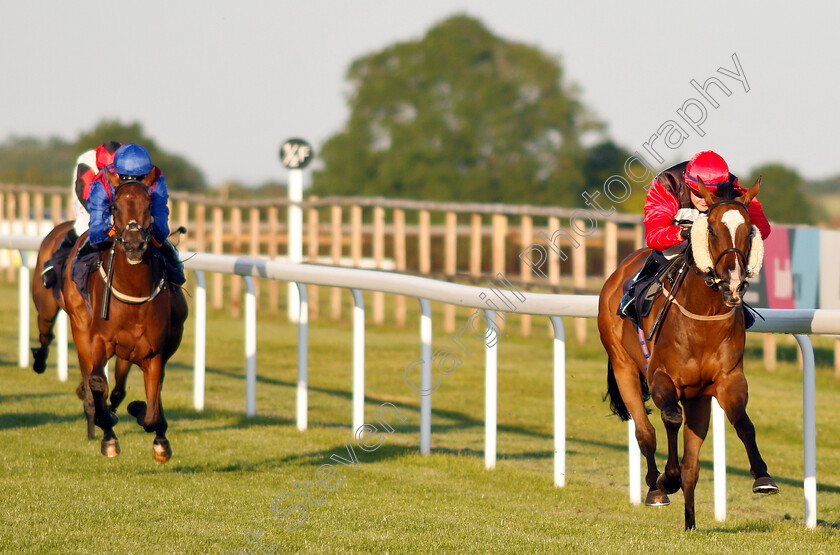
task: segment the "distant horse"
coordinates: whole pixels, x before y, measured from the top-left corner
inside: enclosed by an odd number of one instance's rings
[[[33,358],[33,370],[37,373],[44,373],[50,345],[54,337],[52,330],[59,309],[65,310],[64,296],[61,290],[55,298],[52,289],[46,289],[40,279],[34,279],[32,283],[32,297],[36,308],[40,347],[32,348]],[[55,250],[66,234],[74,225],[74,221],[68,221],[59,224],[47,235],[40,246],[34,276],[40,276],[47,261],[52,257]],[[115,385],[110,398],[111,410],[115,411],[126,395],[125,384],[131,363],[123,359],[117,358],[115,368]],[[95,439],[94,422],[94,407],[91,396],[84,405],[87,422],[88,439]],[[85,401],[85,382],[83,378],[77,389],[77,394],[81,400]],[[62,272],[62,281],[70,280],[70,259],[67,260],[66,272]]]
[[[130,362],[143,370],[147,403],[136,401],[129,404],[128,411],[147,432],[156,432],[153,453],[156,462],[165,463],[171,456],[171,447],[165,435],[167,425],[160,397],[166,362],[179,347],[187,314],[187,305],[182,290],[170,286],[165,280],[164,263],[150,250],[151,234],[150,199],[146,189],[149,184],[139,181],[128,181],[121,184],[114,182],[116,191],[112,204],[115,247],[99,255],[99,271],[91,274],[89,285],[89,306],[70,278],[70,267],[66,270],[62,293],[79,357],[86,413],[92,406],[94,423],[103,430],[101,453],[110,458],[120,453],[119,443],[112,429],[118,420],[112,411],[124,395],[124,383]],[[108,382],[104,375],[104,367],[108,359],[115,354],[118,359],[115,389],[111,406],[107,406]],[[107,287],[113,300],[109,304],[107,319],[101,313]],[[78,250],[78,243],[71,256]]]
[[[712,397],[716,398],[746,448],[755,493],[778,493],[778,488],[770,476],[756,444],[754,427],[746,412],[748,389],[743,370],[745,330],[742,296],[748,285],[747,278],[757,275],[764,257],[760,233],[750,222],[748,206],[760,189],[760,179],[741,197],[731,188],[719,188],[714,195],[700,181],[699,192],[710,208],[692,227],[689,265],[663,282],[663,293],[654,303],[650,314],[643,319],[643,333],[648,334],[657,316],[663,311],[666,319],[649,346],[649,360],[644,356],[638,331],[630,320],[620,318],[617,313],[623,283],[640,269],[651,249],[643,249],[628,256],[606,282],[600,295],[598,322],[601,340],[608,354],[608,393],[614,413],[624,420],[633,419],[638,443],[647,463],[647,505],[665,505],[670,503],[667,495],[682,488],[685,500],[685,529],[695,528],[694,492],[699,472],[699,451],[708,431]],[[668,455],[664,473],[660,475],[655,462],[656,436],[644,406],[648,392],[659,409],[667,433]],[[678,433],[685,410],[684,451],[681,466],[677,454]]]

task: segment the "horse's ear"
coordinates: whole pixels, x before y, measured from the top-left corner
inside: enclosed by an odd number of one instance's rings
[[[702,179],[698,178],[698,191],[700,195],[706,202],[710,206],[716,203],[718,199],[714,194],[709,191],[703,182]]]
[[[106,177],[114,189],[118,188],[120,184],[120,180],[118,175],[105,168],[105,173]]]
[[[761,176],[759,176],[753,186],[743,195],[739,199],[743,204],[748,205],[759,192],[760,190]]]
[[[156,172],[154,166],[152,169],[141,181],[147,188],[151,187],[151,186],[154,181]]]

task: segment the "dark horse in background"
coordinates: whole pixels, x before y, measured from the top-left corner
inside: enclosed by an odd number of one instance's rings
[[[604,285],[600,296],[598,322],[601,340],[608,354],[608,392],[614,412],[624,420],[633,418],[638,443],[647,463],[647,505],[665,505],[670,503],[667,495],[682,488],[685,500],[685,529],[695,528],[694,491],[699,475],[699,451],[708,431],[712,397],[716,398],[745,446],[756,493],[778,493],[778,488],[770,476],[756,444],[755,429],[746,412],[748,389],[743,370],[745,335],[743,293],[748,285],[747,279],[759,272],[763,257],[763,245],[760,234],[750,221],[747,207],[759,191],[760,179],[741,197],[731,188],[719,188],[714,195],[700,182],[699,192],[710,208],[692,227],[690,257],[681,272],[663,281],[663,291],[643,321],[643,332],[647,336],[660,310],[664,308],[666,320],[649,346],[649,360],[644,358],[639,333],[629,318],[622,319],[617,313],[623,283],[640,270],[651,249],[642,249],[628,256]],[[645,404],[648,393],[660,411],[667,434],[668,455],[664,473],[660,475],[655,462],[656,437]],[[683,457],[679,463],[677,439],[684,418]]]
[[[164,463],[171,457],[171,447],[165,435],[167,426],[161,401],[161,391],[166,362],[179,347],[188,310],[183,291],[166,283],[163,260],[152,254],[150,200],[144,181],[128,181],[121,184],[114,183],[116,191],[112,205],[115,247],[99,254],[99,270],[91,273],[89,283],[89,300],[82,296],[72,279],[72,260],[86,236],[82,236],[71,253],[63,273],[63,286],[58,299],[37,280],[33,280],[33,297],[38,313],[40,348],[34,349],[36,372],[43,371],[57,311],[62,307],[69,316],[74,340],[78,353],[82,380],[77,392],[82,399],[88,422],[88,437],[93,440],[94,424],[103,430],[102,455],[113,457],[120,453],[119,443],[112,427],[119,421],[114,412],[126,394],[125,384],[131,363],[142,369],[147,402],[135,401],[129,404],[128,411],[146,431],[156,433],[152,453],[157,462]],[[35,275],[39,275],[44,263],[73,224],[66,222],[56,227],[45,239],[40,249]],[[109,405],[106,401],[109,387],[103,368],[112,356],[116,356],[115,383]],[[110,300],[105,298],[106,280],[110,280]],[[102,304],[108,302],[107,317],[103,318]]]

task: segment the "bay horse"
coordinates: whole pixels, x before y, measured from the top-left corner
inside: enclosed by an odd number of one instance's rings
[[[36,308],[40,347],[32,348],[33,358],[33,370],[39,374],[45,371],[50,345],[54,338],[53,329],[58,311],[65,310],[64,292],[60,289],[56,298],[52,289],[45,288],[40,278],[32,280],[32,298]],[[74,221],[67,221],[59,224],[45,237],[39,249],[35,270],[35,276],[40,276],[47,261],[51,259],[55,250],[66,234],[74,225]],[[111,410],[116,411],[126,394],[125,384],[131,364],[128,360],[116,358],[115,371],[115,384],[110,397]],[[95,439],[94,408],[92,397],[85,395],[85,379],[83,378],[76,389],[76,393],[82,401],[87,421],[87,429],[88,439]],[[71,255],[68,259],[62,278],[62,282],[70,280],[70,267]]]
[[[165,435],[167,427],[161,400],[161,392],[166,363],[180,345],[184,323],[188,312],[186,300],[180,288],[170,286],[165,280],[164,262],[150,250],[152,220],[150,212],[151,201],[147,191],[152,174],[140,181],[130,180],[119,183],[117,176],[106,174],[116,187],[112,205],[114,247],[99,254],[99,271],[91,273],[89,285],[89,304],[72,281],[70,263],[66,269],[62,295],[79,357],[86,414],[93,413],[93,422],[104,431],[100,452],[109,458],[120,454],[119,442],[112,428],[119,421],[113,411],[125,395],[125,381],[131,362],[143,370],[147,402],[135,401],[129,404],[128,411],[147,432],[154,432],[153,455],[156,462],[165,463],[171,456],[171,447]],[[115,388],[110,407],[106,403],[108,384],[103,368],[111,356],[116,356]],[[107,286],[110,290],[111,301],[104,319],[102,311]],[[70,256],[74,257],[84,237],[77,244]],[[106,267],[112,275],[112,279],[104,272]],[[43,332],[39,313],[39,332]]]
[[[651,249],[642,249],[629,255],[605,283],[599,298],[598,326],[601,340],[608,355],[608,396],[614,413],[625,421],[632,417],[640,449],[647,462],[646,482],[649,488],[645,505],[666,505],[670,503],[668,496],[682,487],[685,501],[685,530],[695,528],[694,492],[699,473],[699,451],[708,431],[712,397],[716,398],[745,447],[754,481],[753,493],[777,493],[779,489],[768,473],[756,443],[754,427],[746,412],[748,389],[743,370],[745,335],[743,294],[748,286],[747,278],[759,273],[763,257],[763,246],[760,233],[750,222],[748,206],[760,190],[760,176],[753,186],[740,197],[731,187],[719,187],[713,195],[701,181],[698,189],[710,209],[692,225],[688,263],[676,275],[663,280],[662,293],[644,319],[641,333],[629,318],[622,319],[617,313],[623,283],[640,270]],[[649,395],[659,409],[667,434],[668,456],[663,475],[659,473],[655,460],[656,438],[645,403]],[[665,319],[649,347],[649,358],[645,358],[641,342],[648,336],[660,310],[664,310]],[[679,463],[677,439],[684,418],[683,457]]]

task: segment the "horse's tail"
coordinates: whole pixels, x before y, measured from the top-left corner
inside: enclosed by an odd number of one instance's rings
[[[611,360],[608,360],[607,373],[607,391],[604,395],[603,400],[605,401],[609,398],[611,411],[623,421],[627,421],[631,418],[630,414],[622,398],[615,376]]]
[[[603,400],[606,401],[609,397],[611,411],[623,421],[629,420],[631,416],[622,397],[616,380],[614,370],[610,359],[608,360],[607,377],[607,391],[604,395]],[[643,402],[647,402],[650,398],[650,393],[648,384],[643,374],[640,372],[640,392]],[[650,409],[646,408],[647,413],[650,414]]]

